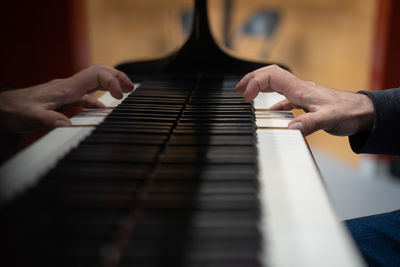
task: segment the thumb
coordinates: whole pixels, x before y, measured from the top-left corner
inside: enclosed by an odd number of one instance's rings
[[[322,129],[323,115],[318,112],[311,112],[309,113],[303,114],[297,117],[290,122],[288,126],[289,129],[293,129],[300,130],[304,137],[318,130]]]
[[[71,126],[71,123],[68,117],[67,117],[61,113],[55,111],[49,110],[39,109],[41,110],[38,110],[35,116],[35,126],[40,128],[53,129],[59,127],[64,127]]]

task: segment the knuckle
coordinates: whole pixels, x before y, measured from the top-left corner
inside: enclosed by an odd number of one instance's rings
[[[104,70],[104,65],[99,63],[96,63],[89,67],[89,69],[95,72],[99,72],[103,70]]]
[[[293,95],[296,100],[301,103],[307,98],[306,93],[304,90],[294,90]]]
[[[313,81],[304,81],[310,86],[316,86],[317,84]]]
[[[249,79],[249,80],[253,78],[255,75],[255,71],[251,72],[245,75],[242,80],[244,80]]]
[[[94,68],[101,68],[104,66],[100,63],[96,63],[91,66]]]
[[[274,64],[270,65],[267,67],[267,68],[272,71],[274,72],[278,71],[282,70],[281,69],[278,65]]]

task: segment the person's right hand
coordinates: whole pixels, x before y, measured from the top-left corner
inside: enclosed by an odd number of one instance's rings
[[[301,131],[304,136],[308,135],[318,130],[322,129],[333,135],[346,136],[352,135],[362,130],[367,130],[372,127],[374,119],[374,108],[371,100],[366,95],[336,90],[325,87],[315,83],[301,80],[291,73],[275,65],[271,65],[259,69],[245,75],[237,85],[236,90],[241,93],[246,101],[252,101],[260,92],[270,92],[275,91],[285,96],[286,99],[273,105],[269,110],[291,110],[297,108],[303,109],[306,113],[296,117],[289,124],[289,129],[297,129]]]
[[[58,79],[42,84],[27,88],[5,91],[0,93],[0,129],[4,128],[12,132],[24,133],[38,128],[51,129],[57,127],[70,126],[71,123],[68,117],[58,111],[58,109],[67,106],[79,106],[89,108],[101,108],[105,107],[102,103],[89,94],[97,90],[107,90],[115,98],[121,99],[124,93],[130,92],[134,89],[134,85],[124,73],[111,67],[99,64],[96,64],[83,70],[68,78],[62,79]]]

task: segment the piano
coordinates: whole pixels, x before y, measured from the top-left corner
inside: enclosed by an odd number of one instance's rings
[[[192,35],[180,50],[165,58],[143,62],[127,62],[117,67],[138,82],[135,91],[119,102],[107,94],[100,98],[109,108],[101,110],[86,110],[72,119],[74,126],[54,130],[0,167],[0,257],[2,266],[364,266],[345,228],[336,218],[313,158],[300,132],[286,128],[293,115],[289,112],[272,112],[264,109],[283,97],[274,93],[261,94],[251,103],[245,103],[233,89],[242,75],[266,64],[235,59],[222,51],[214,41],[208,26],[206,1],[196,0]]]

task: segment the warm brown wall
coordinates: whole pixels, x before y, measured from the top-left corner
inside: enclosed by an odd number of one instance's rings
[[[1,67],[0,76],[0,86],[23,87],[40,83],[56,78],[68,76],[89,64],[89,55],[87,51],[87,41],[84,1],[78,0],[46,0],[30,1],[7,0],[1,2],[0,15],[0,31],[1,35],[0,50]]]

